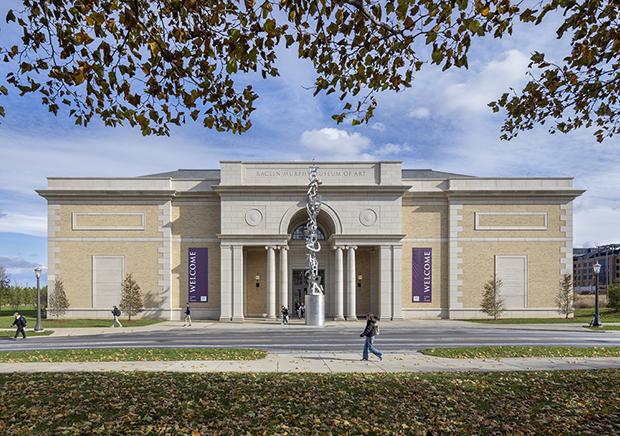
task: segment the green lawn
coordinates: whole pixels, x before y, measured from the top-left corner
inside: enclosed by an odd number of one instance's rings
[[[85,349],[36,350],[0,352],[0,362],[16,363],[21,362],[87,362],[118,361],[172,361],[195,360],[253,360],[265,358],[266,354],[263,350],[247,349],[213,348],[121,348],[99,349]]]
[[[49,319],[43,318],[42,323],[44,328],[70,328],[93,327],[110,327],[112,323],[112,319],[60,319],[51,318]],[[14,315],[15,310],[11,309],[10,310],[5,307],[0,313],[0,328],[9,328],[14,320]],[[121,323],[125,326],[146,326],[162,322],[161,320],[153,319],[136,319],[129,321],[125,318],[121,316]],[[28,327],[34,326],[36,319],[36,310],[29,308],[16,310],[26,318],[28,322]]]
[[[474,319],[468,320],[473,322],[499,324],[522,324],[545,323],[574,323],[589,324],[595,309],[587,308],[589,309],[576,309],[575,317],[573,318],[566,319],[562,317],[554,318],[501,318],[497,320],[489,319]],[[601,310],[601,320],[604,322],[620,322],[620,312],[614,312],[605,308]]]
[[[170,434],[181,435],[220,434],[225,435],[248,434],[496,434],[620,434],[620,397],[618,393],[620,370],[600,370],[596,371],[423,374],[301,374],[92,373],[66,373],[0,374],[0,434]]]
[[[594,331],[603,331],[616,330],[620,330],[620,325],[603,325],[603,326],[599,328],[600,327],[594,328],[595,327],[589,328],[589,330]]]
[[[574,347],[552,346],[480,346],[478,347],[434,348],[425,349],[420,352],[423,354],[437,357],[450,358],[475,359],[492,358],[514,358],[537,357],[620,357],[620,347],[590,347],[586,348]]]
[[[47,336],[52,334],[54,332],[51,330],[45,330],[41,332],[34,332],[31,328],[27,328],[26,333],[27,337],[34,336]],[[9,337],[14,337],[15,333],[15,329],[11,330],[0,330],[0,338]],[[22,338],[20,334],[19,338]]]

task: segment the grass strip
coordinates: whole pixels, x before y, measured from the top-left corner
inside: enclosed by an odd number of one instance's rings
[[[497,320],[489,319],[473,319],[467,320],[472,322],[496,324],[555,324],[574,323],[589,324],[595,309],[577,309],[573,318],[566,319],[558,315],[558,318],[501,318]],[[601,311],[601,318],[603,322],[620,322],[620,312],[607,309]]]
[[[587,347],[553,346],[481,346],[477,347],[435,348],[421,350],[422,354],[436,357],[466,359],[522,358],[533,357],[547,358],[570,357],[620,357],[620,347]]]
[[[211,374],[181,373],[67,373],[0,374],[0,434],[112,434],[116,435],[157,434],[287,434],[291,435],[324,434],[620,434],[620,397],[616,388],[620,385],[620,370],[600,370],[594,371],[522,372],[433,374],[244,374],[222,373]]]
[[[604,325],[601,327],[585,327],[592,331],[608,331],[620,330],[620,325]]]
[[[91,348],[87,349],[32,350],[0,352],[0,362],[12,363],[31,362],[99,362],[122,361],[174,361],[197,360],[256,360],[266,357],[266,351],[252,349],[220,348]]]
[[[26,330],[26,333],[27,337],[36,336],[47,336],[52,334],[54,330],[45,330],[41,332],[37,332],[30,330]],[[15,336],[15,330],[0,330],[0,337],[3,338],[11,337],[11,338]],[[19,338],[21,339],[22,337],[20,334]]]

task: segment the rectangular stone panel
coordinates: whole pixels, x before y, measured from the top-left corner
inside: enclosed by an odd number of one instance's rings
[[[547,230],[548,219],[546,212],[475,212],[475,230]]]
[[[145,226],[145,214],[141,212],[72,212],[72,230],[144,230]]]

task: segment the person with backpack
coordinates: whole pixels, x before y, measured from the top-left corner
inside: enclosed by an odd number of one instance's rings
[[[26,339],[25,328],[27,324],[27,322],[25,318],[17,312],[14,315],[15,319],[12,324],[12,325],[16,326],[16,332],[14,337],[15,341],[20,333],[22,334],[23,339]]]
[[[381,361],[383,357],[383,353],[379,350],[373,345],[374,339],[375,336],[379,335],[379,331],[378,322],[374,317],[373,313],[368,313],[366,318],[367,322],[364,331],[360,335],[360,337],[365,337],[365,341],[364,346],[362,360],[364,361],[368,361],[369,351],[376,355]]]
[[[119,308],[115,305],[114,304],[112,312],[113,316],[113,323],[111,327],[116,327],[118,323],[118,327],[123,327],[123,326],[120,321],[119,318],[121,316],[121,312]]]
[[[282,307],[281,305],[282,323],[284,325],[288,325],[289,323],[289,312],[288,308],[283,305]]]
[[[187,326],[185,325],[191,326],[191,310],[189,304],[190,303],[187,303],[186,308],[184,313],[185,313],[184,323],[183,327]]]

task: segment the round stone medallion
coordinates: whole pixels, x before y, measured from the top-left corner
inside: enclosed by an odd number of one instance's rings
[[[362,225],[367,226],[371,226],[375,224],[377,220],[377,213],[372,209],[365,209],[360,212],[359,219]]]
[[[250,226],[256,226],[262,222],[263,216],[260,210],[256,209],[251,209],[246,211],[245,218],[246,223]]]

